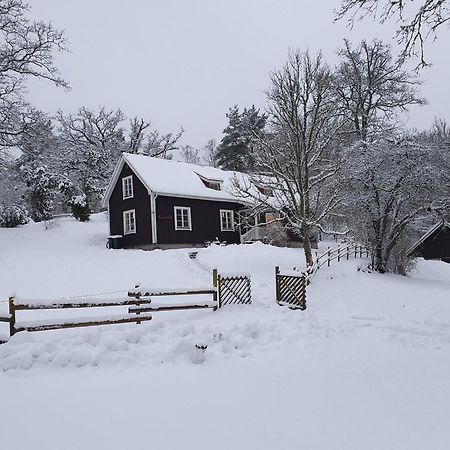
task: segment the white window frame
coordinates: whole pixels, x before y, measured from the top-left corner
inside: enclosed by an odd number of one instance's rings
[[[219,215],[221,231],[224,232],[228,232],[226,231],[233,232],[235,231],[234,214],[234,210],[230,210],[220,209]],[[230,228],[224,228],[223,226],[222,217],[222,213],[231,213],[231,219],[232,227]]]
[[[134,197],[134,191],[133,180],[133,176],[131,175],[122,178],[122,186],[123,200],[129,199]],[[126,190],[127,182],[130,181],[130,191],[131,191],[130,195],[127,196],[126,194]]]
[[[174,217],[175,231],[192,231],[192,226],[191,209],[190,207],[178,206],[174,206]],[[178,209],[180,211],[187,211],[188,215],[188,226],[184,227],[179,227],[177,221],[177,213]]]
[[[136,214],[135,209],[131,209],[133,210],[128,210],[123,212],[123,231],[124,235],[135,234],[136,234]],[[129,215],[132,214],[134,219],[134,228],[132,231],[131,229],[127,231],[127,220],[128,222],[127,216]]]

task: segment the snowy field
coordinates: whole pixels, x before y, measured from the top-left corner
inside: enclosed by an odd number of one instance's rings
[[[45,231],[42,224],[33,224],[17,229],[0,229],[0,300],[6,300],[11,293],[24,298],[48,298],[106,293],[120,295],[140,281],[143,285],[172,288],[210,284],[212,270],[251,273],[254,304],[247,306],[230,306],[219,310],[155,313],[151,322],[142,324],[18,334],[0,348],[0,448],[10,450],[153,449],[364,450],[448,450],[450,446],[450,264],[421,261],[410,277],[373,274],[356,270],[367,262],[363,259],[351,259],[320,270],[308,290],[307,310],[303,312],[279,308],[274,301],[274,265],[289,269],[304,264],[302,250],[276,248],[259,244],[201,249],[196,260],[188,259],[189,250],[154,251],[106,250],[107,221],[102,214],[85,224],[62,218],[53,229]],[[33,320],[36,313],[18,313],[18,320]],[[1,302],[0,314],[7,312],[7,303]],[[61,316],[60,312],[51,311],[45,317]],[[6,334],[7,326],[0,323],[0,334]],[[204,353],[196,345],[208,346]]]

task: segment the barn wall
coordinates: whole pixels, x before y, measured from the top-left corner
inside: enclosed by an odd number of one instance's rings
[[[124,246],[136,246],[144,244],[150,244],[152,240],[151,229],[150,202],[150,198],[147,189],[133,172],[127,164],[125,164],[114,188],[109,201],[110,231],[112,235],[124,235],[124,238]],[[131,209],[135,209],[136,225],[136,234],[131,234],[125,235],[123,228],[123,212]],[[122,178],[133,174],[133,184],[134,198],[123,200],[122,187]]]
[[[441,230],[428,238],[424,242],[421,246],[420,251],[422,255],[425,259],[433,259],[450,258],[450,228],[441,228]]]
[[[211,241],[217,238],[228,243],[240,243],[240,236],[237,230],[233,232],[230,231],[222,232],[220,225],[220,209],[225,209],[239,211],[240,205],[234,203],[182,198],[161,196],[156,198],[158,244],[201,244],[207,241]],[[174,206],[191,207],[192,231],[175,231]]]

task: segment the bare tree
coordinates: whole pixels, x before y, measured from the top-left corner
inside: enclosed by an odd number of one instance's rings
[[[198,149],[196,149],[189,145],[185,145],[181,147],[181,156],[184,162],[199,165],[201,162]]]
[[[28,78],[36,78],[48,80],[58,86],[68,88],[68,84],[61,76],[54,63],[53,52],[66,50],[63,32],[56,29],[49,23],[32,21],[28,16],[30,8],[23,0],[2,0],[0,4],[0,145],[15,145],[15,138],[25,130],[31,119],[28,106],[23,98],[26,88],[25,83]]]
[[[202,155],[203,164],[207,166],[216,167],[218,167],[218,147],[216,142],[214,139],[210,139],[202,149],[203,157]]]
[[[378,17],[381,23],[383,23],[392,18],[396,19],[400,26],[396,34],[396,38],[403,48],[402,55],[402,59],[414,56],[418,56],[420,60],[418,67],[423,67],[427,65],[425,57],[424,45],[426,41],[430,39],[435,40],[437,37],[437,30],[450,21],[450,2],[447,0],[426,0],[414,1],[398,0],[394,1],[390,0],[342,0],[341,7],[336,13],[337,20],[348,17],[350,24],[367,16]]]
[[[215,167],[219,167],[218,157],[217,152],[218,152],[217,143],[215,139],[210,139],[205,145],[202,149],[203,157],[202,155],[203,162],[205,166]]]
[[[144,141],[146,137],[146,131],[150,126],[150,122],[146,122],[143,118],[134,117],[130,122],[130,126],[129,143],[128,147],[127,152],[135,154],[143,152],[143,147]]]
[[[343,122],[336,107],[336,100],[332,74],[320,54],[313,56],[308,52],[291,51],[285,66],[271,74],[272,85],[267,94],[269,105],[269,119],[270,129],[266,136],[260,140],[260,147],[257,158],[257,165],[264,172],[264,176],[252,175],[255,183],[263,195],[254,195],[249,188],[243,189],[248,196],[253,196],[259,204],[275,210],[280,218],[292,232],[303,238],[305,255],[308,266],[313,263],[311,245],[313,234],[318,230],[324,231],[324,222],[339,203],[336,190],[329,187],[328,182],[338,169],[339,164],[337,155],[332,152],[331,141],[336,138]]]
[[[393,127],[398,113],[406,110],[411,105],[422,105],[427,102],[418,96],[417,89],[421,84],[420,80],[401,69],[401,64],[393,61],[390,46],[378,40],[369,43],[364,40],[355,48],[345,39],[343,48],[337,49],[340,60],[335,73],[335,85],[339,100],[344,113],[348,115],[357,138],[365,140],[369,134]]]
[[[171,153],[179,148],[179,141],[184,131],[182,127],[178,133],[171,133],[163,134],[156,130],[152,131],[148,137],[147,140],[144,153],[152,157],[158,157],[167,159],[171,159],[172,156]]]
[[[64,115],[60,110],[55,117],[59,123],[59,137],[63,154],[62,163],[62,170],[67,172],[78,189],[86,198],[87,204],[95,209],[104,188],[125,145],[124,131],[121,125],[124,120],[124,116],[121,110],[107,110],[104,106],[97,112],[81,107],[77,114]]]

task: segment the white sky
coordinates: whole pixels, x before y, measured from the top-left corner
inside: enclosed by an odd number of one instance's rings
[[[57,56],[57,65],[73,88],[69,93],[43,82],[30,82],[29,101],[49,114],[61,109],[66,112],[75,112],[81,105],[93,108],[104,105],[110,108],[121,107],[127,116],[142,116],[162,131],[176,131],[182,125],[185,129],[183,142],[200,147],[210,138],[220,139],[226,120],[225,114],[232,105],[265,107],[264,90],[269,86],[269,72],[282,64],[290,47],[315,50],[322,49],[330,63],[335,62],[335,50],[345,36],[355,44],[362,38],[378,37],[390,42],[396,24],[380,25],[367,20],[351,30],[343,23],[333,24],[333,9],[340,5],[338,0],[122,0],[31,0],[32,13],[35,18],[50,20],[58,27],[65,30],[71,53]],[[420,93],[429,100],[429,106],[411,109],[408,125],[412,127],[427,128],[435,116],[449,118],[450,92],[448,88],[450,77],[450,30],[443,30],[438,41],[429,47],[428,56],[434,66],[421,74],[425,82]]]

